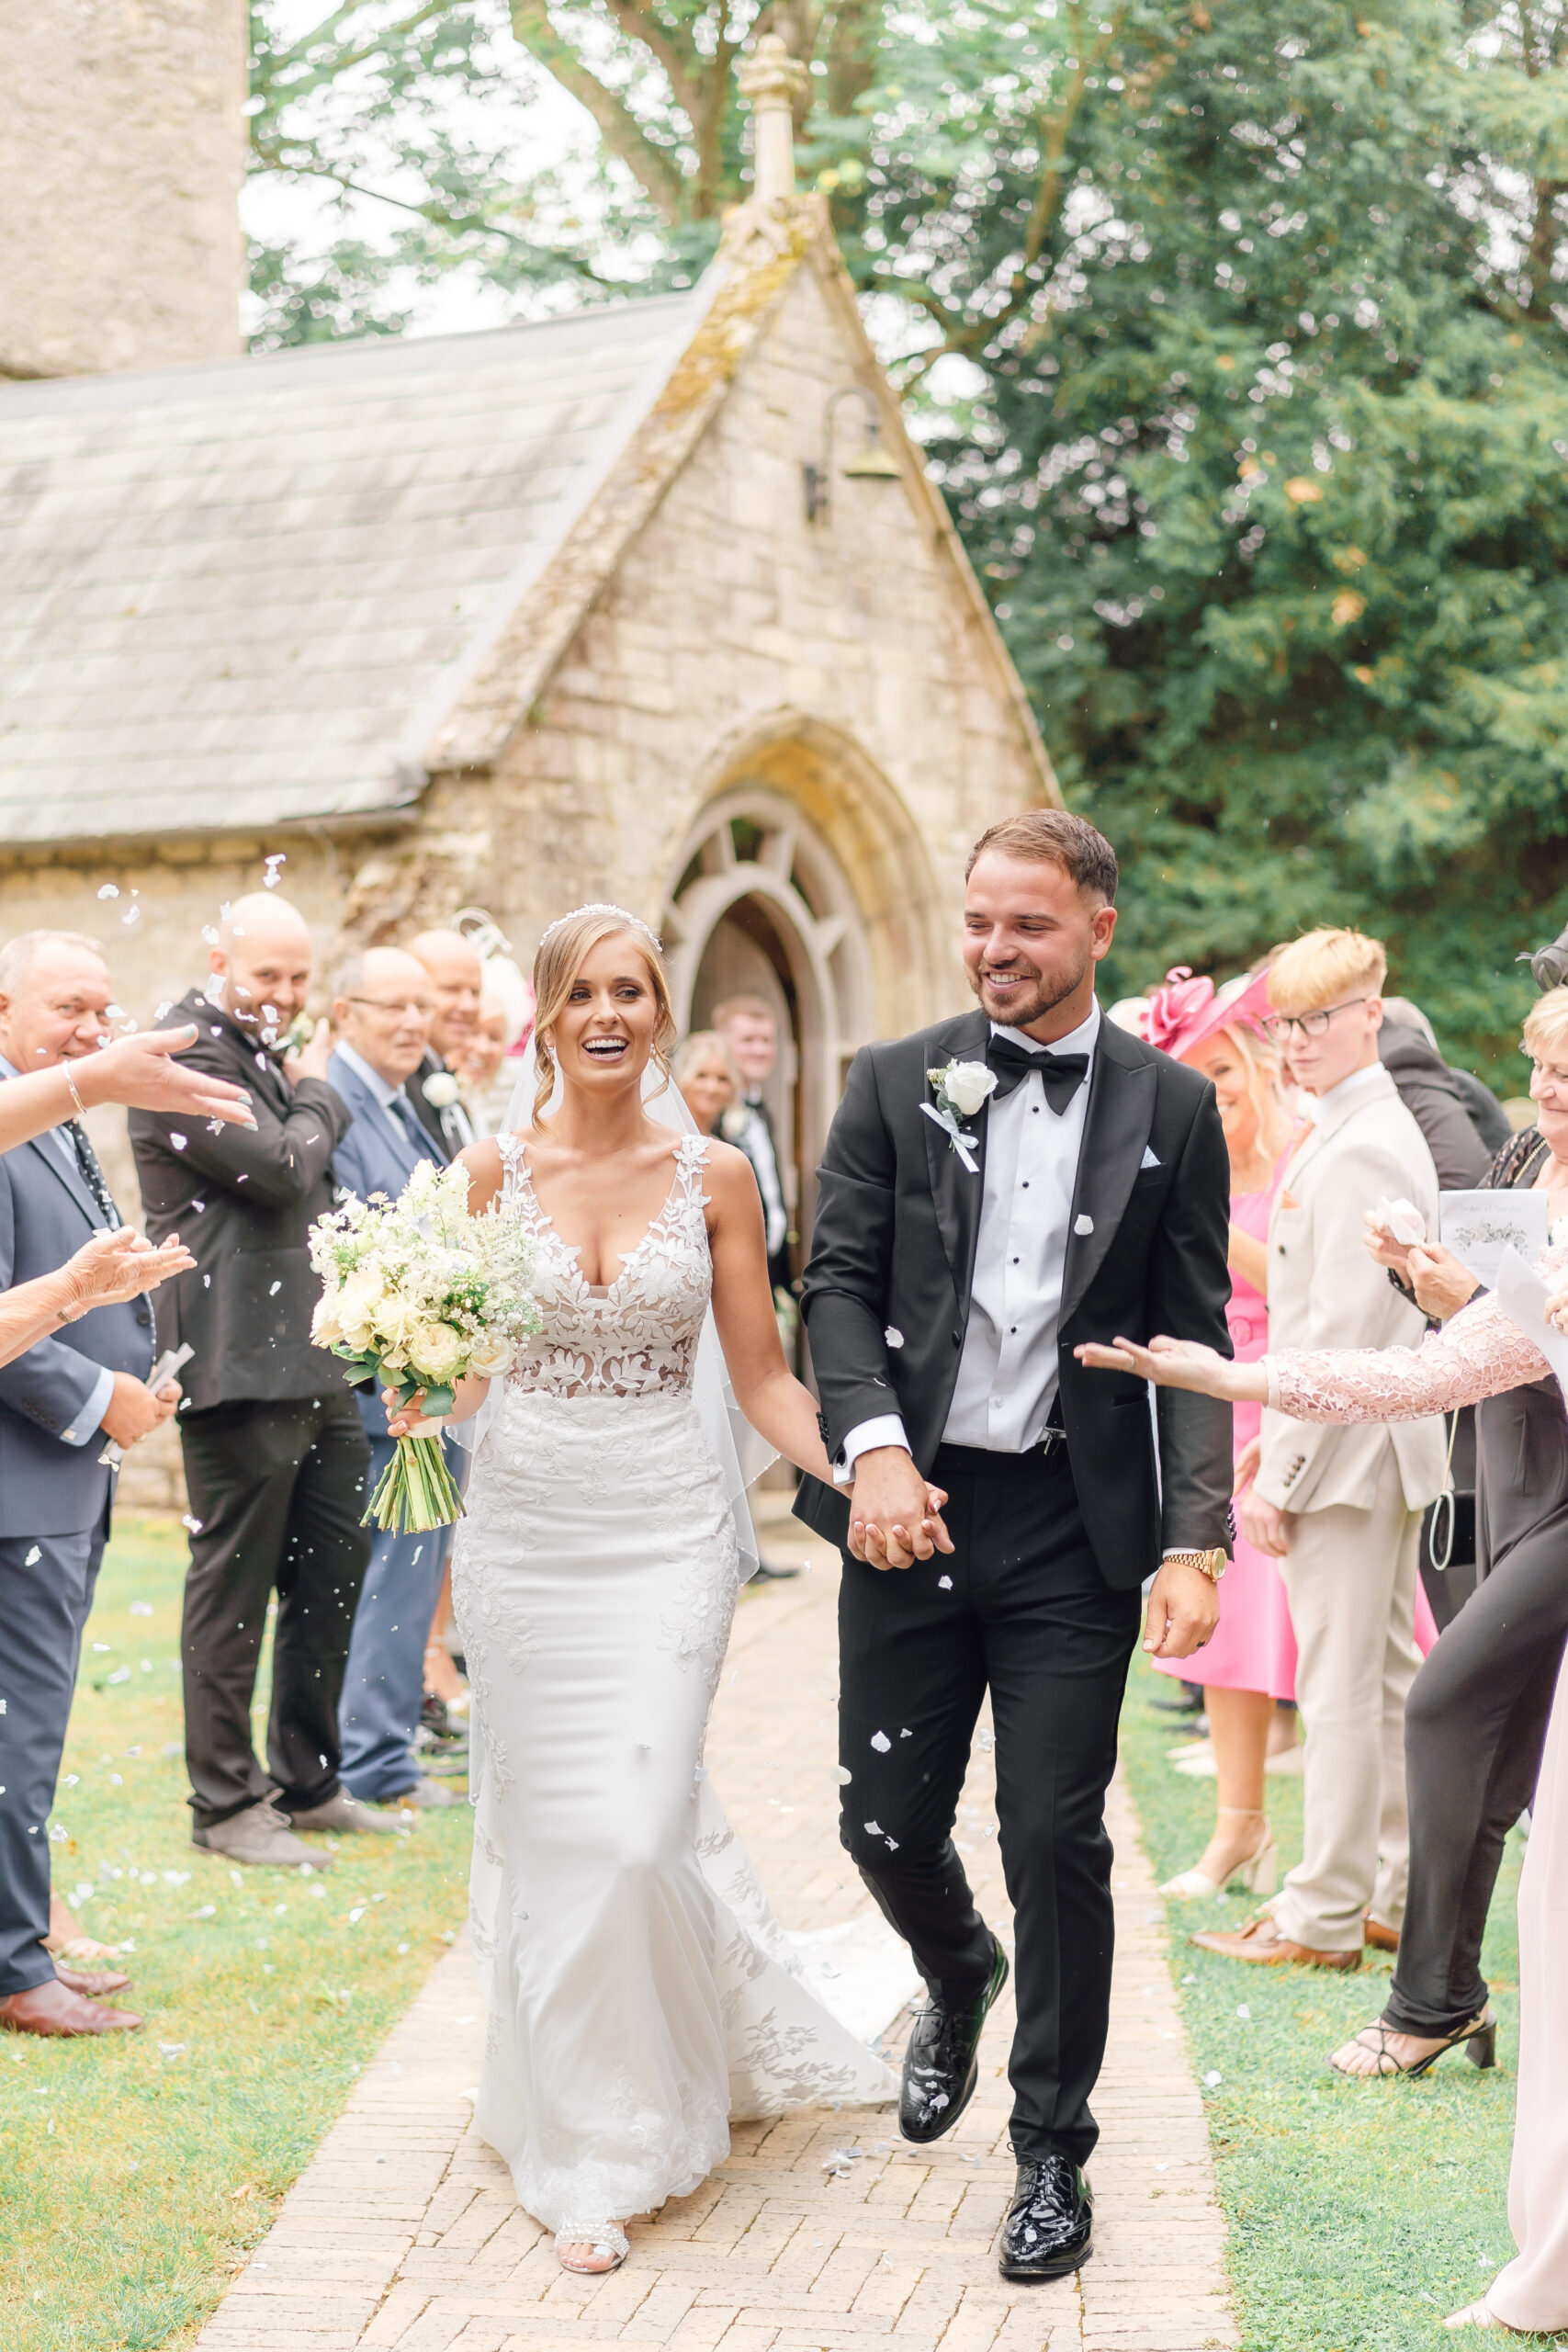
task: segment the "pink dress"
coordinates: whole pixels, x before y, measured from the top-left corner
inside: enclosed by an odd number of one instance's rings
[[[1221,1585],[1221,1623],[1203,1649],[1180,1660],[1155,1659],[1157,1668],[1192,1684],[1265,1692],[1278,1700],[1293,1700],[1296,1648],[1283,1581],[1276,1561],[1250,1545],[1237,1532],[1233,1558]],[[1263,1295],[1233,1269],[1233,1288],[1226,1318],[1236,1362],[1252,1363],[1264,1356],[1268,1339],[1268,1311]],[[1266,1241],[1271,1208],[1290,1153],[1287,1148],[1265,1190],[1231,1196],[1231,1221],[1260,1241]],[[1234,1408],[1234,1442],[1238,1454],[1259,1431],[1262,1407],[1244,1402]]]
[[[1550,1723],[1519,1894],[1520,2011],[1516,2128],[1509,2192],[1509,2221],[1520,2252],[1497,2276],[1485,2299],[1497,2318],[1516,2330],[1549,2332],[1568,2326],[1568,2005],[1562,1997],[1562,1956],[1568,1935],[1568,1662],[1564,1659]],[[1416,1351],[1303,1351],[1267,1359],[1270,1404],[1300,1419],[1330,1422],[1416,1418],[1480,1399],[1549,1375],[1549,1363],[1489,1296],[1466,1308]],[[1537,1269],[1544,1278],[1568,1267],[1568,1244],[1548,1251]]]

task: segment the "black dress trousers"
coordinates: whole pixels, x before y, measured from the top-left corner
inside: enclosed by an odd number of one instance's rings
[[[1487,1915],[1508,1830],[1533,1798],[1568,1625],[1568,1430],[1556,1382],[1549,1379],[1485,1400],[1477,1408],[1479,1547],[1486,1573],[1423,1664],[1406,1701],[1406,1774],[1410,1805],[1409,1883],[1395,1973],[1382,2020],[1390,2029],[1430,2039],[1448,2035],[1483,2010],[1488,1994],[1479,1963]]]
[[[954,2005],[976,1996],[990,1971],[992,1946],[951,1837],[979,1707],[988,1686],[994,1716],[1000,1853],[1015,1917],[1016,2030],[1010,2063],[1013,2147],[1021,2158],[1060,2154],[1083,2164],[1099,2136],[1089,2103],[1106,2044],[1113,1936],[1110,1840],[1103,1823],[1104,1794],[1115,1764],[1119,1713],[1142,1611],[1140,1590],[1111,1591],[1099,1572],[1083,1523],[1064,1442],[1014,1456],[943,1445],[931,1475],[951,1496],[944,1515],[956,1549],[900,1571],[881,1571],[846,1555],[840,1597],[840,1766],[852,1775],[841,1794],[841,1838],[887,1919],[908,1941],[931,1992]]]
[[[331,1385],[321,1397],[223,1404],[181,1417],[181,1440],[194,1528],[185,1600],[182,1642],[188,1767],[196,1826],[208,1828],[276,1792],[285,1810],[300,1813],[326,1801],[338,1788],[340,1701],[355,1606],[370,1557],[371,1533],[360,1524],[367,1501],[369,1450],[356,1404],[348,1393]],[[251,1710],[270,1596],[277,1594],[265,1772],[254,1753]]]

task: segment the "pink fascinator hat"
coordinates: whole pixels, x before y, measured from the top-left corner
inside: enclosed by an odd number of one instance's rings
[[[1269,1009],[1266,970],[1252,978],[1243,976],[1217,989],[1210,977],[1194,977],[1189,967],[1175,967],[1168,973],[1166,984],[1145,1000],[1138,1032],[1151,1046],[1179,1059],[1223,1029],[1241,1025],[1261,1033]]]

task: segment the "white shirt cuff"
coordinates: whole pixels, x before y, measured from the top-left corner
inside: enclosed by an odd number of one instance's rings
[[[89,1396],[74,1417],[73,1425],[61,1432],[62,1441],[73,1446],[85,1446],[99,1430],[103,1418],[113,1399],[115,1373],[106,1367],[101,1370],[98,1380]]]
[[[834,1464],[834,1478],[838,1486],[852,1485],[854,1464],[859,1454],[879,1447],[897,1446],[909,1452],[908,1442],[901,1416],[896,1413],[874,1418],[852,1429],[843,1443],[843,1466]]]

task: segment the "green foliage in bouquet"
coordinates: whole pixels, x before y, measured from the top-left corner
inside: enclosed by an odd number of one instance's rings
[[[453,1412],[457,1384],[467,1377],[495,1378],[510,1369],[517,1343],[539,1327],[530,1289],[532,1253],[517,1213],[503,1210],[474,1217],[468,1208],[468,1178],[462,1167],[417,1169],[396,1203],[377,1193],[367,1203],[355,1199],[315,1223],[310,1233],[311,1261],[324,1286],[312,1320],[312,1340],[344,1361],[346,1380],[394,1391],[400,1410],[423,1395],[423,1413],[435,1419]],[[402,1438],[365,1513],[365,1522],[409,1532],[450,1523],[463,1515],[463,1503],[447,1468],[440,1437]]]

